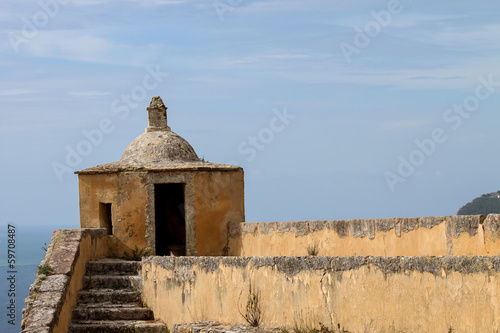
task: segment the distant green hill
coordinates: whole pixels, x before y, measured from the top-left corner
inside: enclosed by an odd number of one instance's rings
[[[491,213],[500,214],[500,191],[484,194],[476,198],[462,207],[458,210],[457,215],[480,215],[478,214],[487,215]]]

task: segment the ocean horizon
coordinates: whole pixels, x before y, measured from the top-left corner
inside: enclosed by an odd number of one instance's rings
[[[15,228],[14,247],[10,258],[15,260],[12,267],[9,266],[8,258],[9,250],[8,224],[5,224],[2,228],[0,235],[0,271],[2,283],[0,285],[0,302],[1,306],[0,315],[0,331],[4,333],[16,332],[17,333],[21,332],[22,309],[25,307],[25,300],[29,293],[29,287],[34,281],[36,276],[37,268],[45,255],[44,247],[49,245],[53,231],[62,228],[44,225],[29,226],[14,224]],[[15,310],[15,316],[9,312],[13,306],[10,304],[14,304]]]

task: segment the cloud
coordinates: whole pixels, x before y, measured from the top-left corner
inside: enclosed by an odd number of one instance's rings
[[[449,48],[453,50],[469,50],[473,51],[489,49],[499,50],[498,43],[491,42],[497,40],[500,33],[500,25],[497,20],[496,16],[488,17],[487,15],[477,16],[465,11],[455,14],[411,12],[409,11],[402,13],[395,17],[385,29],[391,36],[395,36],[406,39],[414,43],[422,45],[435,45],[438,49]],[[471,11],[475,9],[471,7]]]
[[[434,22],[442,24],[447,21],[450,21],[459,19],[464,18],[464,13],[456,14],[428,13],[416,12],[408,10],[396,15],[390,23],[389,27],[392,28],[402,29],[404,28],[427,27]]]
[[[29,41],[25,47],[26,51],[35,56],[76,61],[111,64],[116,65],[143,66],[155,61],[161,53],[161,47],[155,44],[143,45],[136,45],[120,44],[110,40],[101,37],[89,30],[49,30],[47,31],[39,31],[36,37]]]
[[[187,4],[190,0],[128,0],[128,2],[132,2],[145,7],[171,5]],[[116,0],[72,0],[71,3],[77,5],[83,6],[102,5],[114,3],[122,4],[122,1]]]
[[[359,85],[368,87],[381,86],[389,86],[395,89],[408,89],[412,90],[419,89],[430,90],[428,89],[443,90],[456,89],[465,90],[470,89],[471,84],[476,84],[478,76],[485,76],[492,73],[494,78],[500,77],[500,72],[495,65],[498,62],[497,57],[479,59],[470,58],[459,65],[437,68],[432,64],[427,65],[420,63],[415,63],[412,69],[408,65],[406,69],[398,68],[392,68],[391,64],[381,65],[376,69],[371,67],[355,70],[348,66],[344,66],[340,63],[331,63],[330,68],[321,65],[320,69],[304,67],[304,63],[294,69],[281,74],[282,76],[295,81],[326,84],[331,83],[335,83]]]
[[[224,59],[223,62],[232,65],[249,64],[262,63],[263,61],[286,60],[299,60],[308,59],[312,57],[310,55],[302,54],[285,54],[279,54],[257,55],[238,58],[237,57],[230,59]]]
[[[399,130],[422,127],[430,123],[428,122],[430,121],[414,120],[396,120],[394,121],[389,121],[379,124],[379,129],[388,131]]]
[[[466,77],[460,76],[454,76],[444,77],[440,78],[431,76],[418,76],[414,77],[411,77],[407,79],[410,80],[450,80],[463,79]]]
[[[110,95],[113,93],[109,91],[69,91],[68,94],[75,97],[97,97]]]
[[[37,91],[28,90],[24,89],[12,89],[10,90],[0,90],[0,96],[9,96],[22,95],[36,93]]]
[[[212,83],[216,82],[217,80],[215,78],[203,77],[193,77],[195,78],[190,78],[186,80],[188,81],[195,82]]]
[[[154,6],[173,5],[180,5],[189,3],[189,0],[128,0],[134,2],[143,6]]]

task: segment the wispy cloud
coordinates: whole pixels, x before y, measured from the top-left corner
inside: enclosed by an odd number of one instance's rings
[[[479,61],[472,59],[465,61],[460,65],[450,65],[449,67],[437,68],[431,64],[426,65],[418,63],[413,66],[409,66],[405,69],[399,68],[391,68],[391,64],[381,65],[379,69],[372,68],[368,68],[361,70],[353,70],[349,67],[338,65],[332,63],[330,68],[324,67],[317,69],[299,67],[294,70],[281,74],[286,78],[296,81],[315,83],[333,83],[350,84],[360,86],[390,86],[396,89],[426,89],[446,90],[453,89],[468,89],[472,83],[476,82],[478,76],[484,74],[495,73],[500,77],[500,72],[494,64],[498,62],[494,56],[489,58],[483,58]]]
[[[189,0],[128,0],[134,2],[141,5],[142,6],[154,6],[173,5],[181,5],[189,3]]]
[[[13,89],[9,90],[0,90],[0,96],[9,96],[22,95],[36,93],[36,91],[23,89]]]
[[[109,91],[69,91],[68,94],[75,97],[97,97],[110,95],[113,93]]]
[[[308,59],[312,57],[310,55],[302,54],[270,54],[266,55],[257,55],[238,58],[226,59],[225,58],[224,62],[231,65],[250,64],[259,63],[265,61],[282,60],[280,61],[287,60],[297,60]]]
[[[39,31],[38,35],[25,46],[26,51],[33,56],[84,62],[112,64],[117,65],[142,66],[156,60],[161,53],[161,47],[156,44],[151,44],[140,46],[118,43],[110,39],[104,38],[90,30],[50,30],[46,31]]]
[[[406,29],[398,31],[394,29],[390,34],[411,40],[415,43],[423,45],[433,44],[440,49],[445,48],[462,51],[469,50],[475,52],[480,48],[482,50],[488,49],[497,51],[500,47],[498,43],[490,43],[494,40],[497,40],[500,35],[500,24],[495,23],[479,22],[470,23],[467,18],[453,19],[437,21],[418,22],[411,32]]]
[[[195,77],[193,78],[186,79],[189,81],[194,82],[213,83],[217,81],[215,78],[203,77]]]
[[[150,7],[150,6],[173,5],[179,5],[188,3],[191,0],[126,0],[129,2],[135,3],[141,6]],[[101,5],[115,3],[119,4],[123,2],[119,0],[73,0],[72,3],[77,5],[84,6]]]
[[[384,122],[379,124],[379,129],[382,130],[387,131],[402,130],[416,128],[424,126],[429,124],[429,121],[417,120],[396,120],[394,121],[390,121]]]

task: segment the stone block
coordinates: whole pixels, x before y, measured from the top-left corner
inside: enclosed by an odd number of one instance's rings
[[[419,218],[402,218],[400,219],[401,231],[407,233],[411,231],[416,230],[420,227]]]
[[[368,229],[366,225],[366,220],[360,220],[357,219],[353,220],[349,220],[350,229],[351,233],[351,236],[355,238],[362,238],[366,236]]]
[[[51,329],[48,327],[47,326],[43,327],[32,328],[24,330],[23,329],[23,333],[51,333]]]
[[[52,308],[47,308],[34,308],[31,310],[26,318],[25,325],[25,329],[32,329],[46,327],[51,327],[54,321],[55,317],[56,309]]]
[[[75,241],[68,241],[66,242],[59,242],[55,244],[51,255],[48,261],[48,265],[52,266],[52,274],[63,274],[67,275],[71,274],[73,267],[74,261],[78,254],[79,248],[79,242]]]
[[[65,229],[63,230],[62,230],[64,242],[70,242],[74,241],[79,242],[81,241],[83,234],[83,229]]]
[[[61,292],[65,293],[67,288],[68,280],[69,280],[67,276],[62,274],[57,274],[59,275],[51,275],[46,278],[42,283],[40,287],[40,292]]]
[[[247,234],[251,234],[255,235],[258,233],[258,229],[260,223],[242,223],[240,224],[241,230],[241,235]]]
[[[35,299],[32,306],[36,307],[59,308],[62,304],[64,293],[62,292],[42,292],[35,295]]]
[[[484,229],[485,231],[492,240],[497,240],[500,236],[500,214],[489,214],[484,221],[483,226],[484,224]]]
[[[393,218],[383,218],[381,219],[376,219],[375,222],[376,231],[388,232],[389,231],[395,228],[395,219]]]
[[[310,233],[315,232],[323,230],[327,227],[327,221],[308,221],[308,228]]]
[[[284,231],[281,231],[281,229],[279,229],[281,224],[285,224],[287,222],[279,222],[281,223],[274,222],[271,222],[267,223],[257,223],[259,228],[259,232],[262,234],[268,234],[274,232],[278,230],[278,231],[282,232],[286,232],[286,226],[281,226],[282,230]]]
[[[447,216],[431,216],[427,217],[421,217],[419,220],[420,226],[430,229],[433,228],[433,227],[445,222],[447,218]]]
[[[468,233],[470,237],[477,234],[479,224],[482,224],[485,219],[485,215],[459,215],[457,216],[452,216],[451,219],[453,234],[456,237],[460,236],[460,234],[464,233]]]
[[[329,221],[329,225],[331,223],[333,226],[333,228],[339,237],[343,238],[349,236],[349,221],[343,220],[339,220],[341,221]]]

